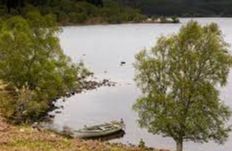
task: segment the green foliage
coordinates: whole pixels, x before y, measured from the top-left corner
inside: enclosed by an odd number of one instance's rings
[[[138,147],[140,148],[144,148],[142,149],[146,148],[146,147],[145,143],[143,139],[140,139],[140,140]]]
[[[232,5],[232,1],[230,0],[219,0],[221,1],[215,0],[132,0],[134,1],[128,0],[116,0],[119,1],[125,5],[134,7],[140,9],[144,14],[154,16],[152,15],[163,16],[171,16],[175,15],[180,16],[230,16],[232,15],[232,11],[231,9]]]
[[[0,23],[0,79],[7,83],[12,90],[4,93],[1,99],[1,111],[3,108],[6,117],[16,122],[28,122],[36,120],[53,107],[53,101],[57,98],[66,94],[66,92],[74,91],[78,86],[77,78],[87,74],[87,73],[82,65],[73,64],[70,59],[65,55],[60,47],[57,35],[60,30],[56,25],[55,21],[51,15],[42,16],[37,12],[31,12],[26,15],[26,19],[18,16],[3,20]]]
[[[111,1],[106,1],[104,7],[99,11],[101,11],[99,16],[101,16],[106,19],[106,22],[111,23],[115,23],[132,22],[138,22],[144,20],[145,18],[144,16],[140,14],[138,10],[126,7],[124,7],[121,5],[115,2]]]
[[[42,103],[42,102],[35,101],[36,94],[35,91],[30,90],[28,87],[22,87],[21,89],[11,88],[12,90],[9,94],[9,92],[2,93],[1,91],[0,98],[1,105],[0,106],[1,112],[9,121],[15,123],[26,122],[26,118],[28,121],[28,119],[38,117],[43,111],[44,113],[43,109],[45,108],[45,102]]]
[[[139,98],[134,106],[139,115],[139,122],[140,126],[148,129],[148,131],[154,134],[162,134],[165,136],[172,137],[177,143],[177,151],[182,150],[182,145],[183,141],[206,142],[212,140],[221,143],[225,141],[228,136],[228,133],[231,129],[226,124],[231,114],[229,107],[225,105],[219,97],[219,93],[215,86],[225,86],[232,62],[232,58],[228,51],[228,45],[223,39],[221,32],[216,24],[210,24],[203,27],[196,22],[190,21],[188,24],[182,27],[179,33],[164,37],[159,38],[155,47],[148,51],[144,50],[137,55],[135,64],[136,72],[136,81],[143,93],[143,97]]]
[[[0,7],[0,13],[3,12],[3,16],[10,15],[20,15],[25,16],[28,12],[35,11],[40,11],[43,15],[50,14],[55,15],[58,22],[63,25],[82,24],[88,24],[111,23],[115,23],[134,22],[138,22],[144,20],[145,16],[141,14],[138,10],[123,6],[112,0],[105,1],[103,6],[100,5],[102,4],[88,3],[92,0],[56,0],[40,1],[40,3],[35,2],[29,0],[25,0],[25,6],[20,8],[12,8],[9,14],[6,8],[1,11]]]

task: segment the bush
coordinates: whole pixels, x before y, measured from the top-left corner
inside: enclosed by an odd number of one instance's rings
[[[57,98],[64,96],[67,92],[74,91],[78,86],[78,76],[82,77],[88,73],[82,65],[72,63],[69,57],[65,56],[59,44],[59,40],[56,36],[60,30],[56,25],[54,18],[50,15],[43,16],[37,12],[31,12],[26,15],[26,19],[18,16],[7,19],[0,22],[0,79],[9,85],[11,91],[7,91],[2,94],[0,109],[5,111],[3,113],[5,117],[12,120],[17,123],[20,122],[30,122],[36,120],[53,108],[53,101]]]

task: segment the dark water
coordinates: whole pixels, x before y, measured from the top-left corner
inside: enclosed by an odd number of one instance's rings
[[[94,72],[99,79],[107,78],[118,83],[116,87],[103,87],[96,90],[90,91],[80,94],[74,96],[64,103],[60,102],[59,103],[65,106],[61,114],[56,115],[54,123],[57,127],[61,127],[65,125],[77,129],[83,127],[83,125],[90,125],[123,118],[126,123],[126,134],[123,138],[115,140],[119,142],[137,144],[141,138],[146,142],[146,145],[162,148],[166,148],[175,149],[175,143],[169,138],[164,138],[158,135],[152,135],[146,132],[146,130],[139,128],[136,122],[137,118],[137,114],[132,110],[132,106],[141,94],[133,81],[134,75],[133,63],[135,54],[145,48],[149,48],[154,45],[157,38],[161,35],[171,34],[178,31],[181,26],[181,24],[124,24],[122,25],[101,25],[93,26],[67,27],[63,28],[63,32],[60,36],[62,46],[66,54],[70,56],[75,61],[83,60],[89,69]],[[211,142],[203,145],[189,142],[185,143],[184,148],[188,151],[228,151],[232,149],[232,134],[230,138],[224,145],[218,145]],[[228,43],[232,44],[232,18],[201,18],[199,19],[193,19],[198,21],[202,24],[206,24],[212,22],[218,23],[224,34],[225,38]],[[232,107],[232,75],[231,75],[227,86],[221,90],[221,97],[226,103]],[[120,66],[120,61],[126,61],[126,66]],[[182,24],[186,23],[189,19],[182,19]],[[229,124],[232,124],[231,120]]]

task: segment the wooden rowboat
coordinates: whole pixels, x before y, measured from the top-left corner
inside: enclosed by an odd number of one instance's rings
[[[92,126],[86,126],[82,129],[78,130],[74,130],[70,133],[73,138],[81,138],[83,139],[98,138],[107,136],[112,135],[118,132],[123,131],[123,130],[125,126],[123,121],[117,122],[119,121],[111,121],[113,122],[98,125]]]

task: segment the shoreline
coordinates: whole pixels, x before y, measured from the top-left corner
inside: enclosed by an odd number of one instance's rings
[[[63,24],[58,22],[58,25],[61,27],[79,26],[86,26],[103,25],[112,25],[129,24],[177,24],[181,23],[178,16],[176,19],[177,20],[172,20],[171,17],[165,17],[149,18],[149,17],[144,20],[138,21],[131,21],[123,22],[123,21],[119,23],[102,22],[90,23],[86,22],[88,23],[83,23],[77,24],[79,23],[73,23]],[[163,18],[164,20],[161,19]]]
[[[204,18],[208,19],[207,18],[211,19],[215,18],[216,19],[231,19],[232,17],[232,16],[227,17],[225,16],[222,17],[218,16],[204,16],[200,17],[196,16],[190,16],[186,17],[178,17],[180,20],[180,22],[178,23],[153,23],[137,22],[131,22],[115,23],[104,23],[88,24],[73,24],[63,25],[58,23],[60,27],[76,27],[91,26],[105,26],[116,25],[120,25],[129,24],[127,25],[133,24],[131,25],[136,24],[181,24],[181,22],[182,24],[181,19],[200,19],[198,18],[202,19]]]
[[[129,24],[127,25],[133,24],[131,25],[136,24],[179,24],[182,22],[178,23],[148,23],[140,22],[136,23],[126,22],[125,23],[111,24],[113,23],[103,24],[77,24],[63,25],[59,25],[59,27],[77,27],[92,26],[105,26],[118,25],[122,25]]]
[[[169,151],[169,150],[144,147],[133,145],[126,145],[119,143],[111,143],[107,141],[88,140],[74,139],[68,138],[64,136],[58,134],[51,131],[38,129],[32,127],[27,125],[21,126],[12,125],[7,123],[0,115],[0,150],[9,151],[17,150],[18,151],[50,151],[54,150],[59,151],[68,151],[72,150],[81,151],[100,151],[104,150],[127,151]]]

